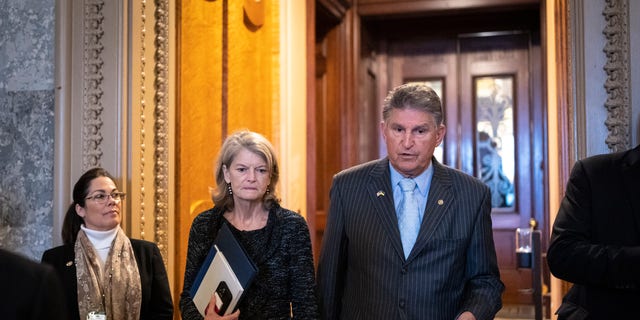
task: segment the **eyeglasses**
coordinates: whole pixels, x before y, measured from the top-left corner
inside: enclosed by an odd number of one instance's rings
[[[84,199],[92,199],[97,203],[101,204],[105,204],[110,196],[114,201],[117,201],[124,200],[126,196],[126,193],[122,192],[113,192],[110,194],[102,193],[98,193],[92,196],[91,196]]]

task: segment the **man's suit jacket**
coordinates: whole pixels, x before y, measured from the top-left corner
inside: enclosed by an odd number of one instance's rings
[[[490,193],[488,187],[476,179],[456,170],[441,165],[433,158],[434,171],[425,212],[418,237],[409,257],[405,260],[399,232],[390,177],[389,160],[385,158],[347,169],[335,176],[330,195],[331,201],[319,264],[318,280],[324,319],[408,319],[451,320],[464,311],[471,311],[479,319],[491,319],[501,307],[501,294],[504,288],[500,280],[492,234]]]
[[[61,283],[53,270],[50,266],[41,264],[5,250],[0,249],[0,318],[7,320],[30,320],[49,319],[64,320],[68,319],[64,305],[64,295]]]
[[[159,248],[154,243],[136,239],[130,239],[138,267],[141,281],[142,297],[140,319],[173,319],[173,304],[166,271]],[[71,319],[79,319],[76,271],[74,245],[64,245],[44,251],[42,262],[52,265],[56,270],[63,284],[67,302],[67,309]]]
[[[556,277],[574,283],[564,300],[559,312],[562,317],[572,314],[578,319],[623,319],[638,318],[638,307],[640,303],[640,145],[634,149],[624,152],[594,156],[576,162],[573,168],[554,224],[547,258],[550,270]]]

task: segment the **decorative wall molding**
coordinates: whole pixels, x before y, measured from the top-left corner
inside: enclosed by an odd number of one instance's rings
[[[169,134],[171,125],[169,117],[170,111],[169,90],[170,14],[171,0],[136,0],[131,16],[137,21],[131,31],[135,42],[131,53],[114,51],[122,57],[133,56],[130,70],[122,69],[122,73],[131,75],[133,106],[124,98],[119,106],[106,105],[112,91],[127,92],[127,87],[113,88],[128,83],[120,80],[118,72],[108,69],[112,65],[119,67],[118,63],[104,54],[111,49],[109,39],[115,38],[117,43],[125,41],[112,33],[119,29],[113,25],[104,25],[105,21],[118,21],[125,18],[119,5],[101,0],[84,0],[82,7],[83,32],[82,99],[82,147],[83,171],[91,167],[107,165],[106,155],[112,154],[119,145],[111,145],[108,139],[121,133],[131,137],[136,136],[128,150],[123,150],[123,154],[130,154],[127,159],[114,159],[117,166],[132,168],[132,178],[122,174],[124,184],[131,179],[133,191],[128,211],[131,216],[129,229],[132,236],[156,242],[167,265],[170,258],[169,249],[169,218],[170,198],[169,181],[170,153]],[[125,114],[130,110],[132,124],[126,125],[125,120],[116,114]],[[110,117],[115,118],[116,126],[111,126]],[[122,125],[125,132],[118,133],[118,127]]]
[[[168,209],[169,203],[168,183],[169,175],[169,143],[168,139],[169,127],[168,78],[169,46],[169,17],[168,13],[169,7],[169,0],[156,0],[155,21],[155,100],[155,136],[155,213],[155,240],[166,262],[168,256],[168,225],[169,213]]]
[[[604,68],[607,75],[607,79],[604,85],[607,92],[607,98],[605,105],[608,114],[605,123],[610,133],[605,141],[612,152],[622,151],[630,148],[631,109],[630,102],[630,72],[629,57],[630,53],[629,36],[629,5],[628,0],[607,0],[603,12],[606,22],[603,32],[607,40],[604,50],[607,58]]]
[[[145,142],[146,136],[146,119],[145,115],[146,109],[146,74],[145,70],[146,66],[146,0],[141,0],[139,16],[140,21],[139,38],[140,51],[138,53],[140,67],[139,72],[139,97],[140,97],[138,113],[138,118],[140,123],[138,135],[140,143],[137,147],[140,159],[138,171],[139,185],[139,216],[138,216],[140,235],[141,239],[145,239],[145,211],[146,207],[145,200],[146,196],[145,187],[145,158],[146,146]]]
[[[102,53],[104,48],[102,41],[104,33],[103,26],[104,16],[102,11],[104,7],[104,1],[100,0],[86,0],[84,7],[84,16],[83,25],[84,29],[83,72],[83,116],[82,141],[83,170],[101,165],[101,158],[103,153],[101,149],[102,138],[101,129],[103,122],[101,116],[103,111],[102,98],[104,91],[102,87],[104,78],[102,73],[103,63]]]

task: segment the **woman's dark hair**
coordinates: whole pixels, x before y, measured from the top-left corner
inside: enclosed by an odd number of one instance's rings
[[[81,226],[84,222],[83,218],[78,215],[75,208],[77,204],[85,208],[85,198],[87,197],[92,180],[99,177],[106,177],[115,182],[115,180],[107,170],[97,167],[88,170],[81,176],[75,184],[73,190],[73,201],[70,205],[66,213],[63,223],[61,235],[64,244],[74,244]]]

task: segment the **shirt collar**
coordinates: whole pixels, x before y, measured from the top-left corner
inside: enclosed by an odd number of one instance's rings
[[[430,163],[426,170],[425,170],[419,175],[413,178],[417,184],[418,190],[422,196],[426,196],[430,184],[431,178],[432,180],[434,170],[433,165],[433,161],[430,161]],[[391,177],[391,183],[393,188],[397,187],[400,180],[405,177],[399,173],[392,165],[389,161],[389,165]]]

